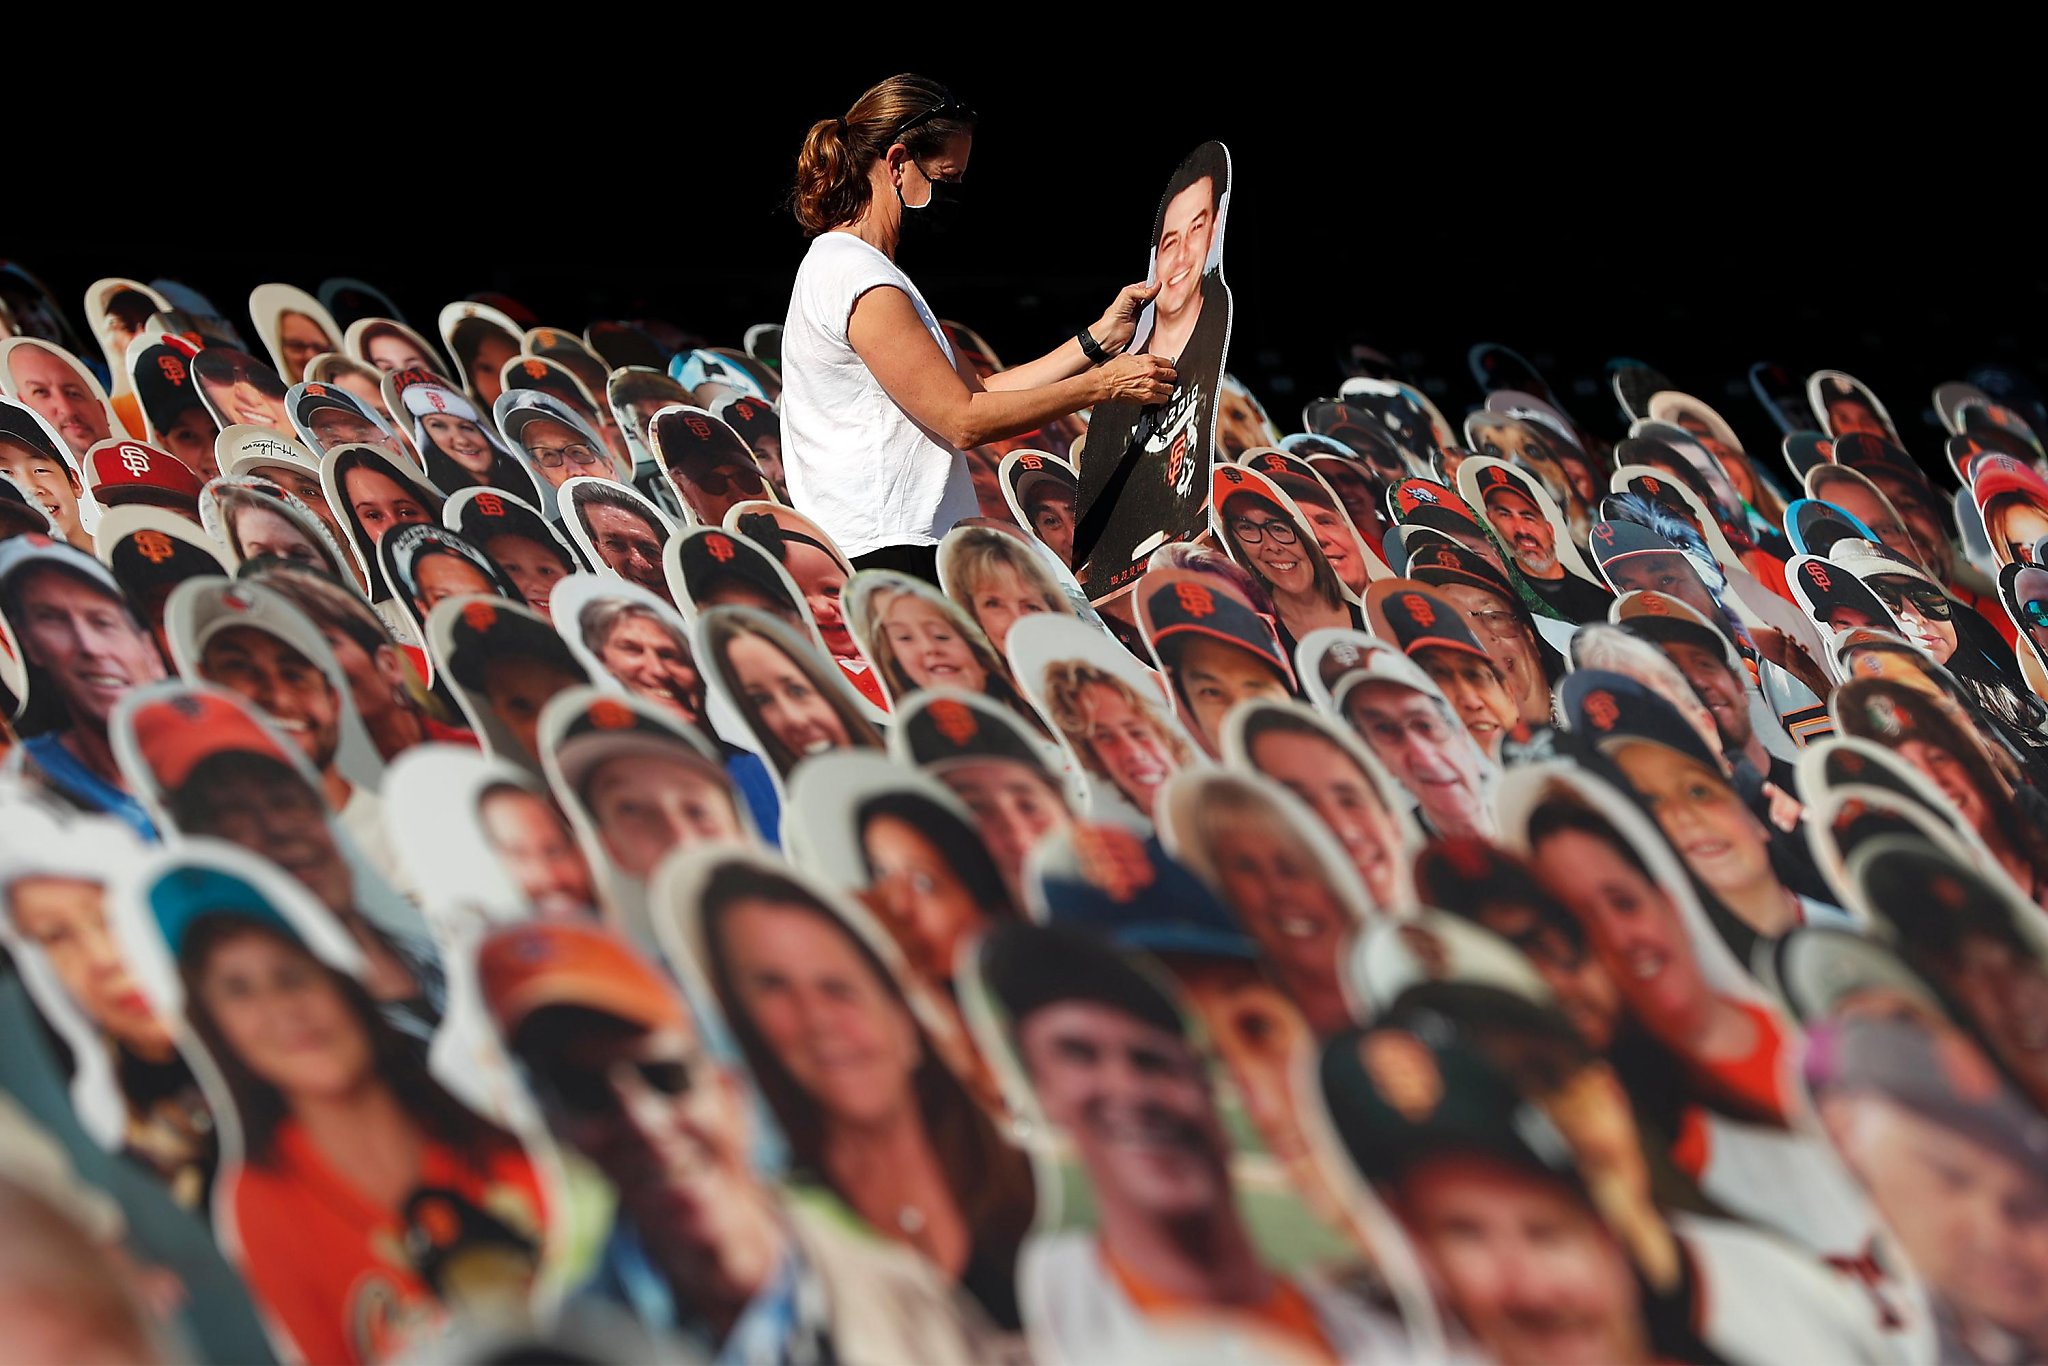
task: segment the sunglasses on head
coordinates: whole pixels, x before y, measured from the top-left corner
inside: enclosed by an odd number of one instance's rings
[[[906,134],[929,123],[945,119],[957,119],[964,122],[976,122],[977,115],[948,92],[939,104],[907,119],[894,130],[888,140],[888,146],[902,141]]]

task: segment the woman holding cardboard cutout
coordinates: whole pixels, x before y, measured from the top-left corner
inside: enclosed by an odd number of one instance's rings
[[[813,241],[795,280],[783,336],[784,465],[793,501],[827,530],[859,567],[892,567],[935,582],[935,545],[953,524],[980,512],[964,450],[1038,429],[1045,423],[1108,400],[1160,403],[1173,392],[1174,366],[1156,355],[1120,356],[1155,285],[1128,285],[1101,318],[1040,359],[982,378],[955,352],[917,288],[894,262],[905,232],[928,224],[965,175],[976,116],[935,81],[899,74],[866,91],[842,117],[814,123],[799,154],[792,208]]]

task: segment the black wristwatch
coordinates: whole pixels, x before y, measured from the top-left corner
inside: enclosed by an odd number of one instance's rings
[[[1089,330],[1084,326],[1076,332],[1076,339],[1086,357],[1092,365],[1100,366],[1112,358],[1093,337]]]

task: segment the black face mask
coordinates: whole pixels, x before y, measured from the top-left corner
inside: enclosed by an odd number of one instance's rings
[[[930,196],[922,205],[912,206],[904,199],[901,184],[895,187],[902,211],[900,218],[902,236],[906,238],[925,238],[945,233],[958,220],[962,206],[962,187],[959,183],[931,178],[919,164],[918,169],[927,181]]]

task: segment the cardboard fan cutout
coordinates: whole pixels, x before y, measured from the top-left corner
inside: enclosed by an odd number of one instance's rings
[[[116,577],[146,626],[156,633],[158,644],[169,658],[172,644],[165,632],[165,606],[176,588],[189,579],[200,577],[228,578],[232,572],[216,541],[188,518],[161,507],[137,504],[108,510],[98,529],[96,554]]]
[[[287,385],[303,382],[306,366],[318,355],[343,351],[344,333],[327,309],[315,297],[287,284],[267,283],[256,286],[249,297],[248,308],[257,333],[269,355],[276,370]]]
[[[152,321],[163,331],[166,318],[174,313],[171,303],[153,288],[139,281],[115,277],[96,280],[85,291],[84,308],[89,328],[101,348],[114,384],[113,398],[119,413],[123,398],[132,393],[130,352],[151,330]],[[124,423],[129,413],[122,412]]]
[[[543,616],[549,616],[552,591],[561,580],[586,568],[556,525],[548,522],[535,507],[516,498],[487,489],[474,487],[457,491],[443,507],[443,523],[486,554],[514,584],[525,604]]]
[[[132,431],[139,420],[143,425],[143,437],[173,454],[204,479],[217,473],[215,448],[222,426],[203,399],[191,369],[192,347],[161,334],[157,334],[128,348],[126,375],[138,410],[135,421],[123,418]],[[278,429],[280,436],[289,436],[289,423]],[[120,399],[116,396],[116,411],[121,411]]]
[[[1852,376],[1839,370],[1818,370],[1808,377],[1806,388],[1812,415],[1828,435],[1838,439],[1852,433],[1862,433],[1895,443],[1901,440],[1896,425],[1882,403],[1870,389]]]
[[[454,356],[464,392],[482,409],[490,409],[503,389],[501,374],[504,366],[522,355],[523,328],[507,314],[487,304],[463,300],[443,307],[438,320],[440,335],[450,355]]]
[[[380,373],[420,370],[445,377],[452,368],[436,348],[408,325],[391,317],[365,317],[350,323],[344,338],[344,346],[348,355],[375,368]]]
[[[339,276],[323,279],[316,290],[318,300],[344,329],[358,320],[369,317],[403,318],[402,312],[384,291],[369,282],[352,277]]]
[[[678,499],[696,525],[721,526],[729,509],[736,503],[774,498],[745,441],[729,426],[700,407],[678,406],[660,410],[650,423],[650,445],[657,461],[666,474]]]
[[[584,560],[600,571],[632,581],[660,597],[666,597],[665,546],[677,529],[668,516],[632,488],[608,479],[576,475],[557,490],[563,525]]]
[[[613,369],[626,368],[650,368],[663,373],[671,351],[659,343],[644,329],[632,322],[598,320],[589,324],[583,335],[585,343]]]
[[[92,531],[102,511],[85,484],[61,436],[39,414],[15,399],[0,398],[0,471],[46,512],[64,541],[89,552],[93,545]]]
[[[1173,175],[1155,221],[1148,280],[1159,281],[1161,290],[1139,319],[1132,347],[1174,359],[1177,385],[1167,403],[1144,409],[1132,403],[1100,404],[1091,415],[1087,451],[1080,472],[1075,558],[1091,596],[1099,602],[1129,587],[1143,571],[1146,555],[1166,542],[1190,539],[1201,533],[1233,302],[1221,264],[1231,187],[1230,155],[1223,144],[1211,141],[1194,150]]]
[[[316,457],[333,447],[350,443],[376,446],[402,461],[413,462],[414,453],[381,417],[352,392],[318,380],[296,383],[287,393],[285,404],[297,436]]]
[[[199,351],[190,361],[190,370],[200,396],[219,427],[240,424],[263,426],[288,436],[294,429],[286,403],[287,386],[278,374],[256,357],[236,349],[215,345]]]
[[[522,603],[526,600],[509,578],[484,552],[453,530],[432,524],[412,524],[394,529],[377,544],[381,570],[415,631],[424,638],[425,623],[433,608],[449,598],[477,596],[496,597]]]
[[[76,468],[89,450],[101,442],[130,435],[117,419],[107,395],[96,376],[69,353],[52,344],[28,337],[11,337],[0,341],[0,395],[20,402],[40,415],[62,438]]]
[[[1643,362],[1625,359],[1609,361],[1610,386],[1623,413],[1630,421],[1640,420],[1651,416],[1649,400],[1656,393],[1674,389],[1675,385],[1660,372]]]
[[[1111,636],[1067,615],[1038,614],[1019,621],[1009,633],[1007,655],[1020,687],[1078,767],[1088,775],[1093,810],[1100,819],[1137,818],[1148,824],[1157,821],[1160,795],[1173,774],[1200,761],[1200,751],[1180,726],[1164,678],[1142,664]]]

